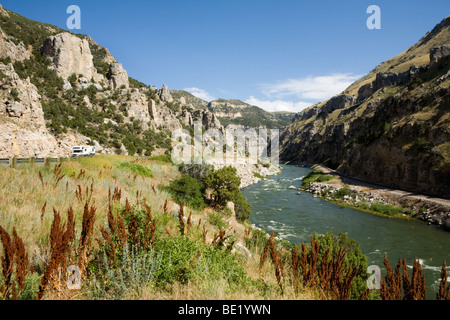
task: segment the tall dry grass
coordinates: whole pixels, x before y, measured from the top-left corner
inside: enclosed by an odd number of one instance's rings
[[[340,247],[335,254],[331,257],[331,248],[327,249],[323,258],[319,261],[320,242],[315,240],[313,236],[311,239],[311,246],[309,251],[305,243],[301,243],[301,250],[300,255],[295,245],[291,253],[291,267],[293,275],[295,289],[299,287],[300,279],[300,270],[302,275],[301,280],[304,285],[318,292],[320,298],[324,299],[343,300],[349,300],[352,283],[360,267],[349,265],[348,269],[344,271],[346,252],[344,248]]]
[[[2,249],[2,285],[0,292],[3,298],[16,299],[23,290],[25,277],[34,269],[43,274],[36,299],[69,298],[73,296],[64,292],[63,286],[67,276],[64,271],[71,263],[80,266],[84,278],[91,253],[101,247],[106,248],[105,253],[111,264],[117,260],[117,254],[126,245],[131,243],[145,250],[154,248],[159,236],[174,237],[181,235],[208,245],[222,248],[226,252],[234,250],[237,238],[233,226],[220,229],[209,223],[208,211],[190,211],[186,218],[187,208],[175,205],[168,194],[157,186],[179,176],[177,168],[142,160],[137,161],[153,170],[154,177],[140,177],[120,168],[118,164],[131,158],[113,156],[83,159],[61,163],[52,168],[35,168],[29,167],[18,169],[0,168],[0,227]],[[186,294],[185,298],[208,298],[212,296],[219,298],[266,299],[307,299],[313,297],[323,299],[349,299],[351,284],[358,270],[357,265],[344,268],[345,250],[341,248],[334,254],[327,250],[324,257],[319,259],[320,242],[312,239],[310,249],[305,243],[289,252],[277,245],[273,233],[261,251],[239,259],[251,279],[259,281],[260,285],[248,288],[227,288],[222,279],[206,280],[193,280],[184,285],[174,284],[170,293],[149,286],[144,288],[142,297],[166,297],[175,299]],[[384,282],[382,291],[385,299],[400,299],[402,290],[407,298],[418,299],[424,298],[424,278],[419,263],[415,261],[411,277],[406,271],[406,260],[394,270],[387,265],[388,275]],[[437,296],[441,299],[448,299],[450,288],[443,279]],[[136,207],[145,212],[145,221],[143,229],[138,228],[138,218],[135,214]],[[201,251],[189,261],[186,268],[195,268],[203,257]],[[445,266],[442,273],[442,279],[447,278]],[[123,214],[119,214],[117,209],[123,209]],[[59,214],[67,209],[67,215]],[[251,237],[251,232],[247,231],[246,236]]]
[[[381,299],[386,300],[426,300],[426,286],[424,274],[418,259],[414,259],[411,275],[410,276],[407,267],[406,259],[402,260],[400,258],[394,270],[392,268],[385,254],[384,261],[387,274],[384,279],[381,279],[381,287],[380,291]]]

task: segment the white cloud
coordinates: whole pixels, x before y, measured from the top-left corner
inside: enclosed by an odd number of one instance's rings
[[[183,89],[183,90],[188,92],[197,97],[208,102],[215,100],[215,98],[211,96],[208,92],[204,90],[199,88],[194,87],[192,88],[187,88]]]
[[[299,112],[308,107],[312,105],[312,103],[306,102],[301,102],[303,101],[298,102],[279,100],[272,101],[268,100],[260,100],[251,95],[245,102],[252,105],[257,106],[267,111],[272,112],[284,111],[295,112]]]
[[[344,74],[333,74],[329,75],[294,79],[290,79],[270,84],[263,84],[259,87],[266,96],[271,97],[282,98],[288,96],[295,96],[301,99],[308,99],[317,102],[326,100],[345,90],[348,86],[361,77],[360,75]]]

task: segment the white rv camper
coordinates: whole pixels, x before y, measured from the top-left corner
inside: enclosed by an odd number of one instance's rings
[[[96,152],[95,147],[91,146],[77,146],[72,148],[72,157],[77,158],[75,157],[80,157],[95,156]]]

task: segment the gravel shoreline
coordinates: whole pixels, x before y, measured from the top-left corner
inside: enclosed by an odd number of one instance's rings
[[[342,175],[331,169],[321,165],[313,165],[311,168],[321,171],[326,174],[335,175],[343,183],[325,183],[317,182],[311,183],[309,190],[305,190],[330,201],[341,202],[345,205],[360,209],[359,205],[362,203],[369,203],[379,202],[388,205],[400,207],[407,213],[400,216],[400,217],[417,219],[425,222],[430,225],[435,225],[445,230],[450,231],[450,199],[432,197],[402,190],[391,189],[386,187],[372,184],[356,179]],[[354,196],[345,196],[337,201],[333,196],[336,192],[343,188],[346,184]]]

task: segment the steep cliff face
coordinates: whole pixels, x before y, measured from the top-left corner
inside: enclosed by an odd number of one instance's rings
[[[44,115],[41,103],[41,97],[38,92],[36,87],[28,79],[22,80],[15,71],[12,64],[6,65],[0,63],[0,158],[7,158],[15,156],[20,157],[46,157],[50,155],[53,157],[60,157],[65,156],[69,153],[72,144],[86,143],[85,137],[74,135],[63,135],[58,141],[48,130],[45,124]]]
[[[147,155],[171,148],[171,132],[184,126],[192,126],[194,121],[199,120],[207,128],[222,128],[219,120],[208,110],[196,110],[185,103],[174,100],[166,84],[159,90],[128,77],[127,71],[109,52],[87,36],[75,35],[52,26],[33,21],[1,8],[0,13],[0,61],[5,63],[0,65],[0,158],[19,157],[56,157],[69,156],[74,145],[91,143],[104,153],[114,153]]]
[[[414,46],[400,55],[380,65],[370,74],[352,85],[340,95],[310,108],[297,115],[294,122],[281,134],[281,158],[286,161],[293,161],[325,164],[347,175],[391,187],[410,190],[432,195],[445,196],[450,195],[450,58],[448,49],[450,41],[450,18],[446,18]]]
[[[66,80],[73,74],[77,75],[82,75],[88,79],[91,79],[95,76],[97,76],[97,71],[94,67],[93,61],[93,57],[90,50],[88,41],[84,39],[81,39],[69,33],[61,33],[54,36],[51,36],[46,39],[41,48],[41,54],[45,57],[51,58],[52,64],[51,68],[55,69],[58,76]]]

